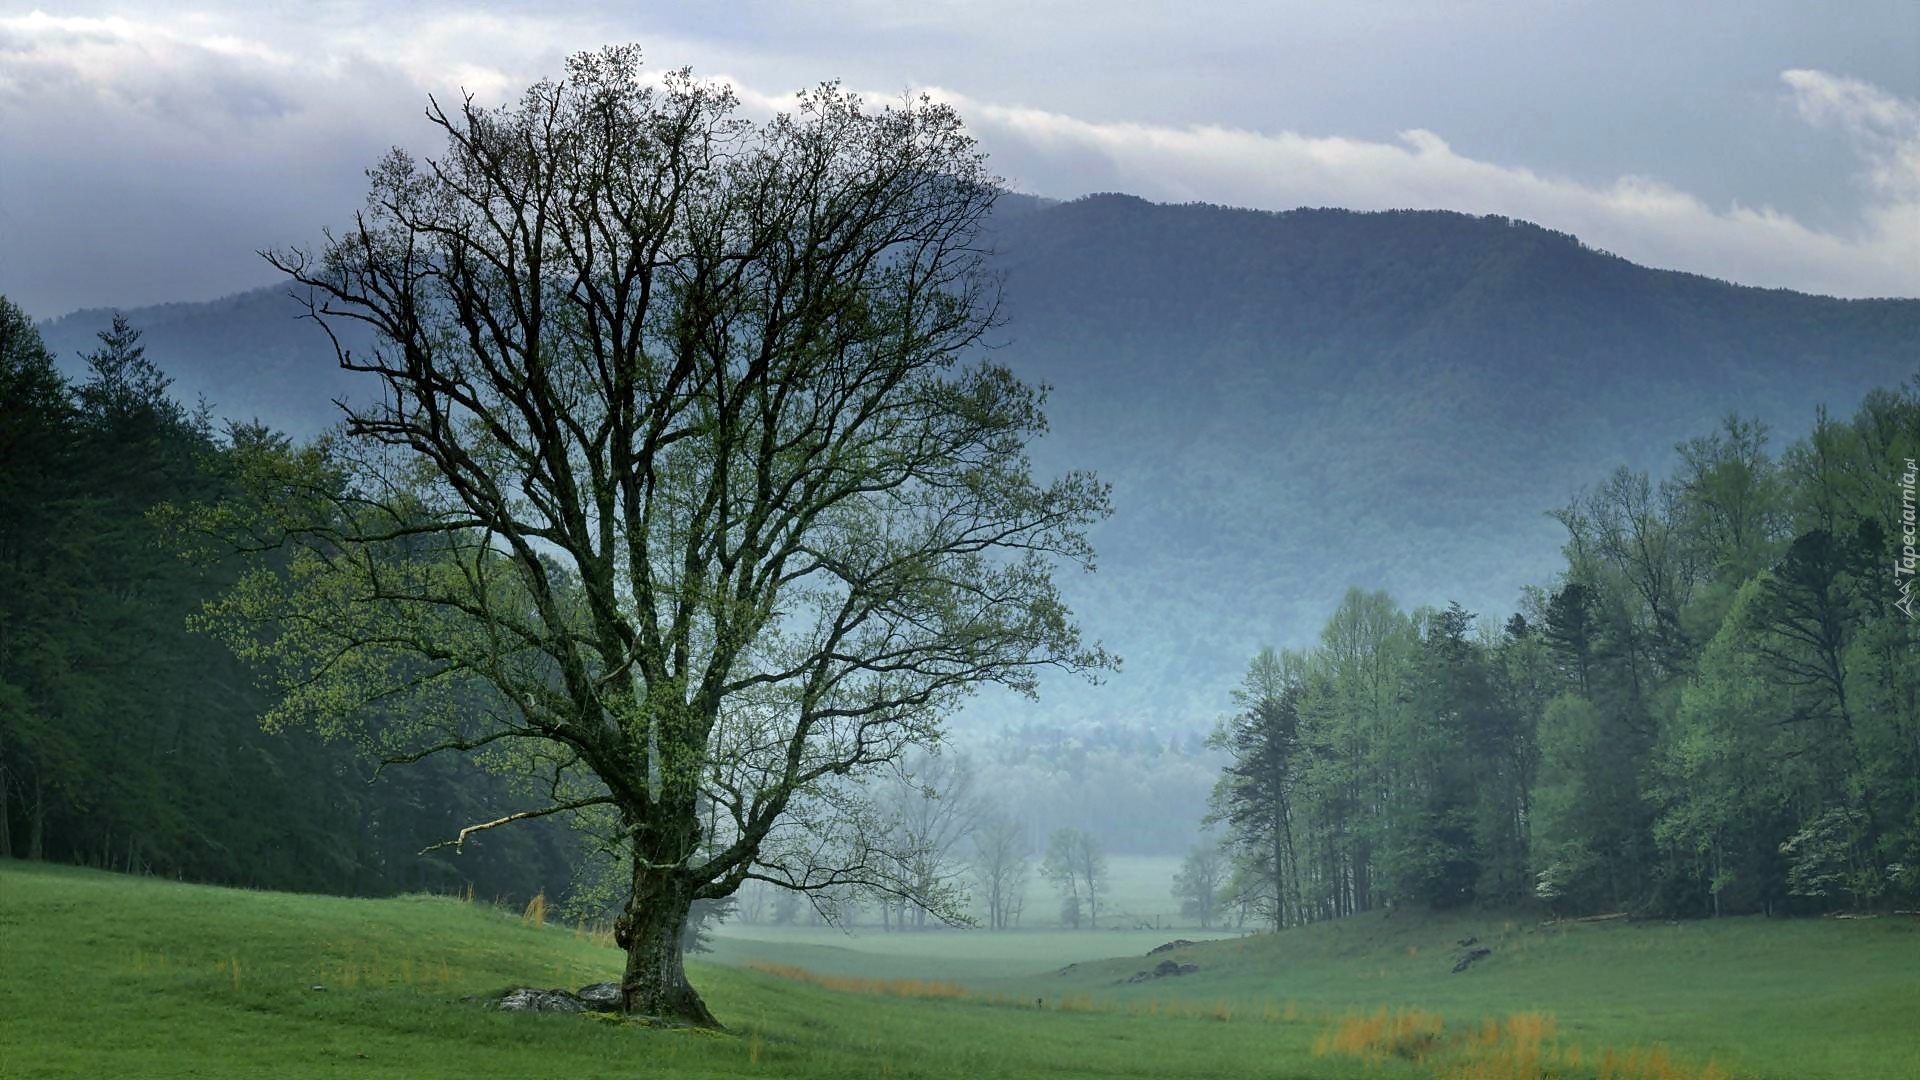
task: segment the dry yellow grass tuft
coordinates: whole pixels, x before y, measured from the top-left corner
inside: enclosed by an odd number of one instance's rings
[[[1343,1054],[1374,1062],[1397,1058],[1428,1066],[1444,1080],[1548,1080],[1587,1067],[1598,1080],[1729,1080],[1729,1073],[1713,1061],[1699,1068],[1674,1060],[1664,1046],[1624,1051],[1606,1049],[1590,1055],[1577,1045],[1560,1045],[1556,1018],[1549,1013],[1523,1012],[1483,1020],[1472,1028],[1449,1035],[1440,1016],[1420,1009],[1394,1010],[1382,1008],[1369,1015],[1348,1014],[1316,1038],[1312,1049],[1316,1055]]]
[[[523,911],[521,920],[523,925],[534,926],[543,926],[546,921],[548,909],[548,903],[543,891],[534,896],[528,903]]]
[[[1338,1053],[1359,1056],[1370,1061],[1393,1057],[1421,1062],[1442,1036],[1444,1023],[1440,1015],[1419,1009],[1390,1010],[1383,1007],[1370,1015],[1349,1015],[1341,1018],[1333,1030],[1316,1037],[1312,1051],[1318,1056]]]
[[[612,948],[616,945],[612,924],[600,921],[590,922],[584,917],[580,917],[576,922],[573,933],[574,938],[605,948]]]

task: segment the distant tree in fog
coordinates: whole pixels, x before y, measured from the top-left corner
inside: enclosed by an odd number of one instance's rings
[[[802,903],[801,893],[781,887],[769,885],[773,892],[773,896],[770,906],[771,921],[776,925],[791,925],[798,919]]]
[[[944,902],[958,894],[967,869],[967,854],[962,843],[974,832],[986,809],[984,797],[976,791],[974,771],[968,759],[952,751],[939,754],[921,754],[903,763],[894,775],[886,800],[894,821],[894,848],[912,887],[908,894],[897,898],[904,919],[909,912],[915,926],[923,929],[930,911],[938,919],[958,905]]]
[[[750,924],[760,923],[768,917],[769,894],[773,887],[764,882],[748,882],[734,895],[738,905],[737,911],[740,921]]]
[[[1062,921],[1077,926],[1083,912],[1090,927],[1097,928],[1100,895],[1106,890],[1108,872],[1107,861],[1101,846],[1089,832],[1063,826],[1052,834],[1041,868],[1042,873],[1062,895]]]
[[[1253,871],[1245,863],[1235,860],[1230,866],[1230,876],[1219,892],[1218,911],[1223,924],[1231,916],[1235,930],[1244,930],[1249,918],[1257,918],[1274,904],[1270,890],[1273,882]]]
[[[1185,857],[1173,880],[1172,895],[1181,902],[1181,913],[1184,917],[1197,919],[1202,928],[1209,928],[1219,910],[1222,890],[1231,873],[1231,857],[1218,842],[1210,840],[1193,848]]]
[[[989,929],[1007,929],[1015,925],[1024,902],[1024,894],[1031,867],[1025,827],[1017,820],[999,814],[988,814],[972,833],[972,872],[981,897],[986,902]]]

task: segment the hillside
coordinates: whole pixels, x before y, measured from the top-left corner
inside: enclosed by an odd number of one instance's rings
[[[1686,922],[1540,922],[1538,916],[1409,912],[1373,913],[1235,941],[1205,942],[1152,957],[1198,965],[1194,974],[1131,985],[1114,985],[1153,963],[1139,956],[1077,966],[1063,975],[1020,983],[1058,993],[1095,993],[1119,1007],[1173,993],[1195,1001],[1227,1000],[1244,1006],[1286,1000],[1313,1011],[1369,1013],[1381,1007],[1432,1010],[1453,1021],[1532,1010],[1554,1015],[1559,1037],[1592,1047],[1665,1046],[1693,1062],[1712,1060],[1745,1073],[1813,1078],[1920,1075],[1920,1043],[1892,1036],[1920,1006],[1920,988],[1909,975],[1920,958],[1920,922],[1910,918],[1867,920],[1765,920],[1758,917]],[[1457,975],[1451,968],[1469,938],[1492,953]]]
[[[574,985],[618,977],[620,954],[569,928],[526,926],[515,914],[450,898],[419,896],[377,901],[238,891],[5,861],[0,871],[0,1074],[12,1078],[129,1076],[420,1077],[934,1077],[1264,1075],[1283,1077],[1373,1076],[1357,1062],[1314,1060],[1309,1024],[1248,1026],[1243,1039],[1209,1040],[1209,1020],[1163,1020],[1149,1038],[1126,1015],[1044,1012],[1003,1003],[850,995],[758,973],[690,963],[690,972],[731,1032],[665,1031],[583,1017],[492,1013],[458,1000],[513,984]],[[1384,1075],[1417,1075],[1403,1067]]]
[[[1304,644],[1350,584],[1387,588],[1406,604],[1460,602],[1489,614],[1511,610],[1521,587],[1551,577],[1561,533],[1543,514],[1621,465],[1661,470],[1675,442],[1707,432],[1729,410],[1767,420],[1781,444],[1801,435],[1816,404],[1847,414],[1867,388],[1904,381],[1920,362],[1920,300],[1840,301],[1643,268],[1528,223],[1447,213],[1255,212],[1200,205],[1168,206],[1113,194],[1062,204],[1010,199],[994,226],[1008,317],[994,355],[1030,379],[1051,384],[1052,433],[1035,454],[1042,468],[1090,467],[1114,484],[1115,516],[1095,532],[1101,572],[1065,584],[1088,632],[1126,657],[1127,669],[1099,689],[1055,682],[1042,705],[1048,720],[1153,719],[1164,728],[1202,728],[1227,707],[1227,693],[1258,646]],[[184,397],[206,396],[220,412],[310,433],[331,419],[330,399],[365,392],[334,367],[324,339],[277,287],[199,305],[171,305],[131,313]],[[109,315],[92,310],[45,324],[47,343],[70,362]],[[1025,705],[987,697],[972,710],[980,720],[1028,713]]]
[[[690,963],[690,973],[730,1031],[722,1036],[560,1016],[493,1014],[458,1000],[512,984],[575,985],[616,976],[620,956],[577,928],[531,925],[514,912],[440,896],[374,901],[233,890],[0,861],[0,1073],[10,1077],[248,1075],[353,1076],[1203,1076],[1346,1077],[1537,1075],[1549,1060],[1557,1077],[1909,1077],[1920,1062],[1904,1021],[1920,1004],[1910,973],[1920,957],[1920,930],[1909,920],[1724,920],[1709,924],[1540,926],[1484,916],[1368,916],[1173,952],[1198,972],[1129,986],[1114,983],[1148,963],[1140,957],[1081,963],[1061,974],[1031,971],[1071,937],[1080,957],[1102,934],[993,934],[978,955],[1007,957],[1002,977],[950,974],[953,934],[888,934],[888,982]],[[1338,1048],[1388,1006],[1421,1037],[1404,1057],[1376,1039],[1374,1060]],[[1458,977],[1445,973],[1454,939],[1471,932],[1494,946],[1494,955]],[[1538,1053],[1533,1072],[1521,1070],[1528,1046]]]

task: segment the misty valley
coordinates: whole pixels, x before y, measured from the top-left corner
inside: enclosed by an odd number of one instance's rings
[[[1253,208],[1179,170],[1183,145],[1234,131],[1197,124],[1156,142],[1197,197],[1036,196],[998,172],[1004,127],[1086,138],[1066,117],[932,92],[874,96],[832,81],[780,98],[608,45],[506,81],[476,57],[466,92],[411,97],[407,142],[365,160],[347,209],[249,240],[253,286],[212,300],[53,307],[1,218],[0,460],[0,1074],[11,1076],[1447,1077],[1696,1080],[1920,1077],[1920,555],[1920,305],[1898,267],[1847,297],[1742,284],[1600,249],[1552,199],[1428,209]],[[1875,198],[1908,199],[1920,104],[1795,69],[1801,114],[1846,125],[1876,155]],[[0,119],[72,34],[103,42],[128,24],[35,16],[0,23]],[[214,36],[195,48],[269,67],[281,53]],[[1772,208],[1725,218],[1791,238],[1802,225]],[[1314,168],[1384,158],[1322,146]],[[1415,131],[1405,157],[1454,153]],[[1139,125],[1103,134],[1112,165]]]

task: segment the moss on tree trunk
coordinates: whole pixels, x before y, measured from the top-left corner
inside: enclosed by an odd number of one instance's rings
[[[692,902],[692,885],[681,875],[649,869],[643,859],[634,858],[632,888],[625,912],[616,922],[614,938],[627,955],[622,981],[623,1009],[629,1014],[645,1015],[704,1028],[721,1028],[697,991],[687,982],[683,961],[683,930]]]

